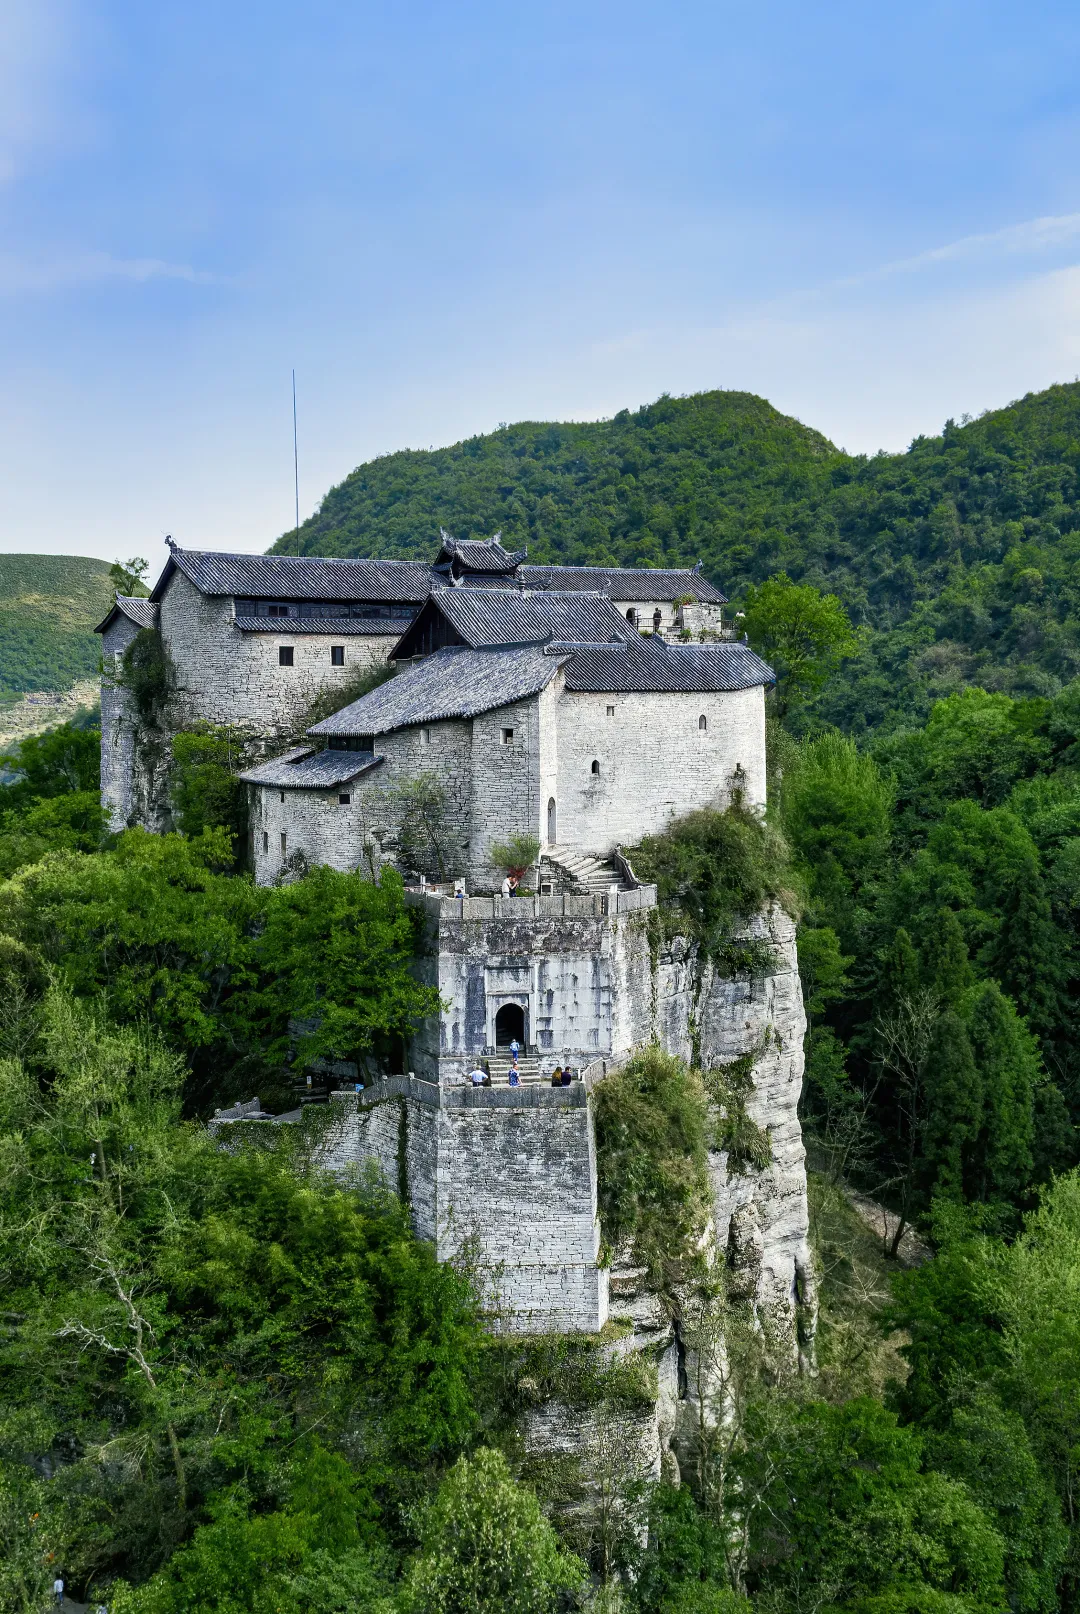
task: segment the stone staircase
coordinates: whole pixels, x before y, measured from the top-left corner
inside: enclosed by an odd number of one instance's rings
[[[561,878],[560,883],[573,892],[589,895],[608,895],[613,887],[622,890],[630,889],[613,860],[600,858],[566,847],[548,845],[541,855],[541,878],[543,878],[543,864],[550,864]]]
[[[496,1054],[485,1056],[484,1062],[490,1071],[492,1085],[508,1085],[511,1061],[509,1053],[500,1050]],[[521,1054],[518,1060],[519,1081],[523,1084],[540,1082],[540,1068],[538,1056]]]

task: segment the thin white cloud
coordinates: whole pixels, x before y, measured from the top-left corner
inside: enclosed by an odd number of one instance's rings
[[[118,258],[103,252],[81,252],[49,258],[31,259],[0,253],[0,296],[24,293],[42,293],[115,280],[140,284],[159,279],[176,280],[199,285],[218,283],[221,277],[192,267],[155,258]]]
[[[831,288],[851,288],[894,275],[915,272],[942,264],[975,258],[1044,251],[1080,238],[1080,212],[1063,215],[1039,217],[993,232],[969,235],[949,244],[881,265],[861,273],[830,282]]]

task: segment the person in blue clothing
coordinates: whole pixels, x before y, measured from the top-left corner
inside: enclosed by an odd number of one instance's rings
[[[516,1062],[521,1050],[518,1042],[515,1037],[509,1044],[509,1050],[511,1055],[512,1061]]]

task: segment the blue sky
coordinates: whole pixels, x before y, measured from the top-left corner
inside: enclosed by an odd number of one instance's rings
[[[359,461],[398,447],[437,445],[520,418],[596,418],[658,396],[720,386],[757,391],[851,450],[902,449],[914,434],[1080,373],[1080,9],[1073,3],[744,4],[656,3],[329,3],[238,5],[226,0],[0,0],[0,285],[2,549],[159,557],[166,530],[189,547],[263,549],[292,519],[290,368],[299,376],[301,514]]]

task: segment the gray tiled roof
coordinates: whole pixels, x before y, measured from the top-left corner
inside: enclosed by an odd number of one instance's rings
[[[444,560],[458,559],[469,571],[480,572],[505,573],[513,571],[526,556],[527,550],[508,552],[499,541],[500,534],[488,540],[457,540],[443,530],[441,551],[434,564],[438,565]]]
[[[142,597],[128,597],[117,594],[113,605],[102,622],[95,627],[94,632],[104,632],[114,620],[118,613],[125,616],[140,628],[154,628],[157,624],[157,607],[149,599]]]
[[[561,662],[534,645],[478,650],[445,649],[404,668],[395,677],[307,731],[313,735],[338,736],[385,733],[403,727],[455,717],[471,717],[538,693],[549,683]]]
[[[604,641],[633,632],[616,606],[601,595],[578,592],[526,594],[514,589],[456,587],[433,592],[429,608],[440,610],[470,647],[539,643],[555,638],[588,641]]]
[[[332,636],[369,636],[376,635],[400,637],[403,627],[402,618],[328,618],[322,617],[300,618],[236,617],[236,626],[241,632],[270,633],[285,636],[307,634],[318,634]]]
[[[293,749],[276,759],[259,765],[239,775],[244,782],[278,788],[330,788],[344,783],[381,764],[384,758],[365,752],[333,750],[313,751],[311,746]]]
[[[705,603],[725,604],[728,598],[696,569],[626,568],[598,568],[559,566],[521,565],[516,576],[528,589],[559,590],[598,589],[615,600],[672,600],[688,594]]]
[[[311,557],[224,554],[173,550],[151,598],[158,601],[174,569],[179,569],[203,594],[263,598],[421,602],[429,591],[432,574],[429,566],[406,561],[357,559],[335,560]]]
[[[776,675],[747,645],[736,643],[696,645],[672,644],[655,637],[637,637],[623,645],[574,645],[565,664],[566,689],[574,691],[620,693],[643,692],[719,692],[740,690],[773,683]],[[548,654],[564,656],[569,648],[553,643],[547,647]]]

